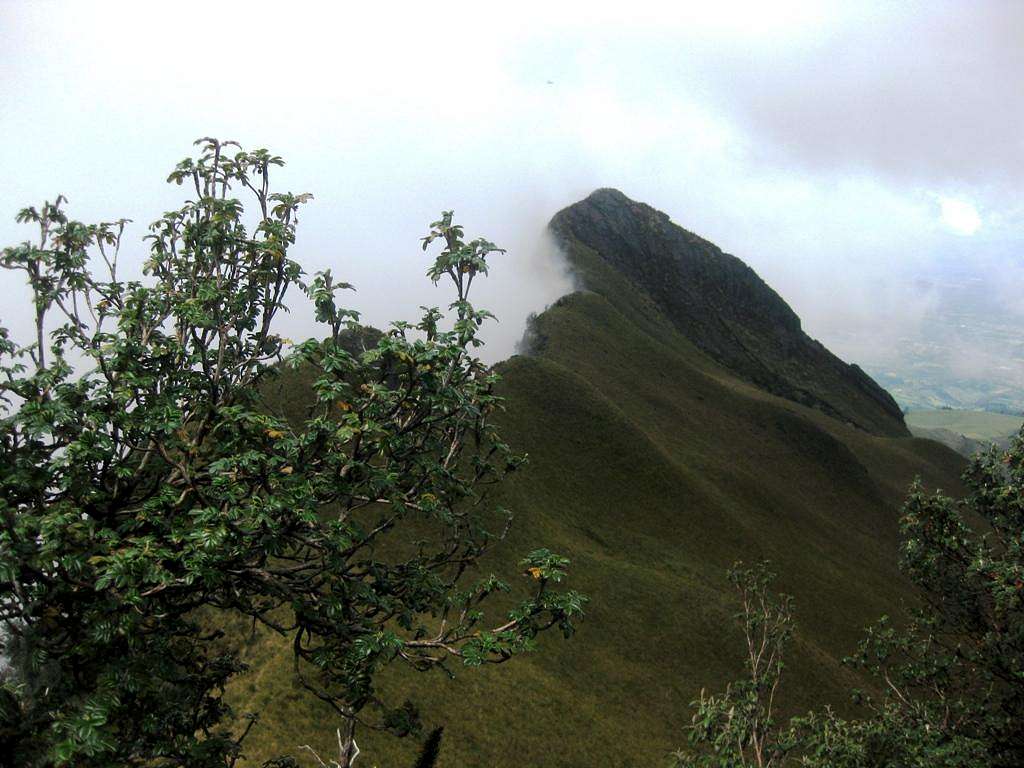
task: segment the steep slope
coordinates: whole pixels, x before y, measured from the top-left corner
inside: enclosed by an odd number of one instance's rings
[[[896,508],[914,475],[954,492],[962,458],[935,442],[876,433],[901,433],[867,395],[847,401],[841,395],[860,391],[832,370],[800,372],[829,384],[830,409],[798,403],[757,386],[703,348],[630,273],[634,270],[608,249],[599,257],[578,244],[576,258],[590,291],[568,295],[536,319],[531,328],[532,355],[516,357],[500,365],[508,408],[502,423],[509,442],[532,458],[529,467],[504,486],[497,500],[517,514],[510,536],[484,567],[514,578],[518,556],[543,545],[572,558],[571,585],[592,596],[587,619],[576,639],[544,638],[541,652],[501,667],[461,672],[452,682],[440,676],[390,675],[388,684],[422,704],[428,722],[446,725],[440,766],[647,766],[660,764],[683,739],[691,701],[702,687],[719,688],[739,673],[742,647],[731,618],[737,607],[724,573],[735,559],[771,558],[780,574],[780,587],[796,596],[799,630],[780,696],[787,713],[830,702],[846,706],[848,687],[861,683],[838,660],[853,649],[866,622],[897,609],[909,593],[896,568]],[[251,763],[308,742],[330,754],[335,718],[292,685],[288,642],[264,635],[249,639],[250,675],[231,689],[239,711],[261,711],[262,720],[249,739]],[[369,733],[359,740],[366,765],[408,766],[417,745]],[[277,404],[293,403],[298,382],[287,380]],[[827,414],[836,412],[860,415],[857,426]]]
[[[600,291],[600,284],[590,280],[585,263],[596,255],[652,298],[677,329],[711,357],[743,377],[776,394],[813,407],[872,432],[895,436],[907,436],[900,409],[893,398],[856,365],[847,365],[802,331],[800,320],[790,307],[743,262],[671,222],[668,216],[613,189],[599,189],[584,200],[560,211],[550,226],[589,288]]]

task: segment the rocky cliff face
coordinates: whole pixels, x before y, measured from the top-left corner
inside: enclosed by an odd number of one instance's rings
[[[555,215],[549,226],[574,264],[597,257],[651,299],[665,317],[696,346],[721,365],[771,393],[817,409],[876,435],[908,436],[901,412],[893,398],[857,366],[845,363],[802,330],[800,320],[786,302],[740,259],[722,252],[717,246],[672,223],[669,216],[612,189],[601,189]],[[602,293],[600,282],[587,280],[587,269],[579,270],[584,287]]]

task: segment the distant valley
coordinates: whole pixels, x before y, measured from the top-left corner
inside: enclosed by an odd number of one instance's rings
[[[993,443],[1004,448],[1009,444],[1011,437],[1020,430],[1024,417],[985,411],[973,411],[942,408],[932,410],[910,411],[904,418],[914,436],[937,440],[964,455],[969,456]]]
[[[1016,414],[1024,412],[1024,325],[1011,300],[999,295],[998,275],[990,279],[979,278],[975,273],[962,268],[946,270],[939,278],[923,279],[908,287],[908,300],[919,300],[922,295],[928,296],[928,305],[916,333],[906,335],[862,361],[865,369],[875,380],[889,391],[901,406],[912,411],[947,408]]]

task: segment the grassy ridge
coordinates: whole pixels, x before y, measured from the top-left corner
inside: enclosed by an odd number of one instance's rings
[[[625,284],[643,294],[675,329],[710,357],[729,368],[737,376],[781,397],[822,410],[841,421],[853,423],[872,433],[894,437],[909,436],[896,400],[856,366],[843,362],[802,330],[800,320],[790,306],[743,261],[722,251],[717,246],[674,224],[666,214],[630,199],[615,189],[601,189],[556,214],[549,226],[583,284],[621,306],[620,292],[607,290],[612,282]]]
[[[517,558],[534,547],[547,546],[572,558],[571,584],[593,597],[586,622],[572,642],[546,637],[541,652],[500,667],[461,672],[452,682],[439,675],[390,674],[386,683],[422,704],[429,723],[446,725],[440,766],[656,766],[681,739],[690,701],[702,686],[720,686],[737,674],[741,648],[729,617],[737,608],[723,571],[737,558],[771,557],[781,575],[781,588],[796,595],[800,627],[790,670],[781,694],[783,706],[793,712],[829,701],[843,703],[854,680],[838,660],[852,649],[865,623],[897,606],[907,593],[895,567],[896,506],[914,475],[952,490],[962,459],[930,440],[874,437],[808,408],[769,395],[729,375],[671,329],[637,293],[622,285],[615,304],[596,293],[577,293],[562,300],[536,320],[536,354],[501,364],[508,407],[502,423],[510,443],[531,456],[531,464],[503,488],[499,501],[517,513],[510,537],[485,566],[515,580]],[[336,720],[293,687],[288,642],[260,634],[247,643],[252,672],[232,686],[231,697],[241,711],[260,710],[263,720],[250,738],[249,755],[260,760],[310,742],[329,755]],[[411,766],[417,744],[368,733],[359,739],[363,766]]]

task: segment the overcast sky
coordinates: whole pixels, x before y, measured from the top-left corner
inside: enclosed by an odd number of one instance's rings
[[[429,286],[418,239],[439,211],[452,207],[470,235],[485,235],[507,249],[478,299],[502,320],[490,333],[492,360],[510,353],[528,311],[539,310],[572,286],[542,233],[549,216],[600,186],[613,186],[670,214],[674,220],[748,262],[796,309],[808,332],[846,358],[867,366],[884,364],[895,345],[920,335],[944,300],[943,281],[973,278],[984,283],[993,314],[1011,323],[1024,319],[1024,201],[1024,2],[812,2],[536,3],[470,3],[378,3],[356,10],[351,3],[56,3],[0,1],[0,243],[11,244],[29,235],[12,221],[18,208],[64,193],[77,219],[133,218],[126,255],[141,263],[145,225],[181,200],[182,190],[162,181],[198,136],[213,135],[269,148],[289,161],[278,184],[316,195],[302,218],[296,255],[309,270],[327,267],[359,288],[350,301],[373,324],[414,316],[417,305],[446,303],[448,295]],[[0,284],[0,322],[23,329],[24,293]]]

